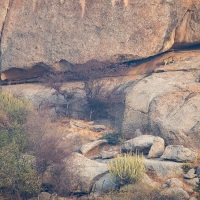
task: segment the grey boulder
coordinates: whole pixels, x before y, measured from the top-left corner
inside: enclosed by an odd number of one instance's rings
[[[164,139],[163,139],[160,137],[155,137],[153,141],[153,145],[152,145],[148,155],[148,158],[160,158],[158,157],[162,156],[163,153],[165,148],[165,144]]]
[[[122,144],[122,150],[124,151],[128,151],[129,153],[129,151],[141,153],[146,154],[148,154],[151,147],[155,138],[155,136],[149,135],[143,135],[136,137],[127,141]]]
[[[160,157],[165,160],[170,160],[178,162],[192,162],[196,159],[197,155],[197,154],[194,150],[187,148],[186,148],[182,145],[170,145],[166,147],[164,152],[162,156]]]

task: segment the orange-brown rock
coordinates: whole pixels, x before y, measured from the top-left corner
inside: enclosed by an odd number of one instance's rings
[[[71,1],[63,0],[13,0],[1,0],[0,7],[0,27],[2,31],[1,52],[2,52],[1,59],[2,59],[1,66],[2,72],[13,67],[20,68],[24,68],[33,66],[40,62],[51,65],[63,59],[71,63],[85,63],[90,60],[119,62],[120,61],[148,57],[169,49],[174,45],[196,44],[200,42],[200,4],[198,0],[134,0],[95,0],[91,1],[87,0],[75,0]],[[4,28],[2,29],[2,23],[4,23]]]

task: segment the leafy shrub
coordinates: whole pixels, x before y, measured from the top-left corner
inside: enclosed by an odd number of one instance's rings
[[[106,139],[108,143],[108,144],[113,145],[117,145],[121,143],[122,141],[122,135],[119,133],[107,133],[109,134],[105,134],[102,138],[101,136],[101,139]]]
[[[161,192],[162,190],[158,188],[154,188],[142,182],[138,182],[137,184],[130,184],[123,187],[118,191],[114,191],[110,192],[103,196],[103,199],[110,200],[175,200],[179,199],[180,200],[180,198],[167,197],[162,195]]]
[[[0,110],[6,112],[9,119],[13,126],[21,125],[21,124],[25,123],[27,116],[31,107],[31,103],[27,100],[25,99],[21,99],[15,98],[12,94],[4,92],[1,92],[0,95]]]
[[[117,184],[122,185],[132,183],[139,181],[143,174],[145,170],[144,161],[143,156],[136,154],[133,155],[129,153],[130,154],[119,155],[115,158],[109,163],[109,169],[111,176],[116,178],[117,182]]]
[[[1,92],[0,95],[0,193],[10,195],[19,199],[22,197],[28,197],[39,192],[41,183],[36,171],[33,166],[27,158],[22,156],[28,141],[28,137],[24,125],[27,119],[29,113],[31,109],[31,103],[27,100],[15,98],[12,94]]]
[[[18,144],[21,150],[25,148],[26,144],[25,130],[23,126],[26,121],[29,112],[31,108],[31,103],[27,100],[23,100],[15,98],[14,96],[8,93],[2,92],[0,94],[0,148],[5,146],[14,141]]]
[[[22,157],[19,148],[17,144],[13,142],[13,143],[10,144],[0,149],[0,191],[4,191],[3,192],[8,194],[8,193],[14,196],[20,197],[21,196],[27,196],[32,195],[39,192],[41,183],[39,178],[38,178],[36,170],[33,167],[30,161],[26,157]]]

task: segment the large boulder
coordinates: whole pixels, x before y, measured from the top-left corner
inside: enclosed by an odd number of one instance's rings
[[[178,163],[169,161],[164,161],[148,159],[145,159],[144,162],[146,169],[150,171],[150,172],[154,174],[158,177],[162,179],[164,179],[174,177],[182,177],[183,173],[182,167],[182,163]]]
[[[165,144],[163,139],[159,137],[155,137],[153,141],[153,143],[150,150],[148,154],[148,158],[159,158],[163,153],[165,148]]]
[[[2,56],[1,70],[4,71],[13,67],[24,68],[30,67],[38,63],[45,63],[49,65],[53,64],[61,60],[66,60],[71,63],[85,63],[89,61],[105,61],[110,60],[114,62],[147,57],[169,49],[174,44],[194,44],[200,42],[199,6],[199,2],[195,0],[187,1],[178,0],[176,1],[166,1],[154,0],[153,3],[148,0],[138,0],[134,1],[122,0],[95,0],[91,1],[85,0],[76,0],[72,1],[62,0],[56,0],[46,1],[40,0],[36,1],[28,0],[27,1],[15,0],[10,3],[8,12],[4,12],[0,17],[0,29],[2,25],[1,20],[5,23],[2,31],[1,50]],[[66,65],[62,70],[69,70],[69,66]],[[3,6],[9,0],[3,0]]]
[[[155,138],[155,136],[149,135],[142,135],[137,137],[136,137],[132,139],[125,141],[122,145],[122,150],[124,151],[126,151],[131,152],[129,151],[141,153],[148,154],[151,147]]]
[[[161,157],[162,159],[175,161],[180,162],[192,162],[197,158],[197,154],[194,150],[186,148],[181,145],[170,145],[166,147],[164,152],[162,156]]]
[[[43,178],[43,183],[53,185],[58,193],[58,194],[65,195],[71,193],[90,193],[92,189],[94,183],[107,173],[108,173],[108,169],[107,164],[100,163],[93,160],[91,160],[87,158],[81,154],[77,153],[73,153],[66,161],[66,164],[62,169],[58,168],[62,166],[53,166],[48,169],[49,170],[45,172],[45,176]],[[55,173],[56,171],[58,175],[56,178]]]
[[[199,148],[200,134],[199,136],[200,128],[199,124],[200,110],[199,106],[200,102],[200,86],[199,82],[200,62],[199,50],[195,51],[187,52],[178,52],[174,54],[168,54],[169,57],[173,55],[176,60],[175,63],[164,66],[160,65],[158,61],[162,62],[163,57],[151,62],[152,66],[158,65],[159,67],[154,70],[158,72],[134,82],[130,88],[130,85],[124,93],[125,99],[124,112],[122,124],[122,130],[126,137],[130,138],[133,137],[132,133],[139,128],[143,132],[151,132],[152,135],[160,136],[165,140],[166,144],[181,144]]]
[[[117,186],[115,178],[111,177],[112,176],[108,173],[103,176],[96,182],[94,184],[91,192],[93,193],[91,194],[94,194],[98,196],[100,196],[105,193],[108,192],[112,191],[118,188],[117,187]]]

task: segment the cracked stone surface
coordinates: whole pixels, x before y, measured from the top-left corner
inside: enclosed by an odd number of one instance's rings
[[[112,74],[107,74],[102,78],[86,81],[82,91],[77,91],[77,95],[82,92],[88,97],[96,102],[100,102],[103,107],[98,110],[99,114],[109,120],[114,128],[123,133],[126,138],[131,138],[135,137],[135,130],[140,129],[142,134],[146,133],[161,137],[165,140],[166,145],[173,144],[180,144],[189,147],[199,148],[200,134],[200,125],[199,121],[200,117],[200,85],[199,81],[200,73],[200,50],[193,50],[187,51],[170,52],[152,59],[137,66],[133,67],[128,67],[124,70],[114,69],[118,72],[112,78]],[[170,55],[174,57],[176,63],[164,65],[162,60],[170,57]],[[17,86],[6,86],[2,88],[18,88],[21,86]],[[69,83],[66,83],[66,88]]]
[[[129,1],[129,3],[124,3],[124,1],[98,0],[93,0],[92,2],[77,0],[71,1],[61,0],[63,1],[55,0],[48,1],[40,0],[29,0],[25,1],[17,0],[3,0],[1,3],[4,11],[9,1],[11,6],[7,15],[1,43],[2,59],[1,67],[3,72],[13,67],[22,68],[28,68],[38,63],[44,63],[47,65],[51,65],[61,60],[65,60],[71,63],[78,63],[80,64],[95,60],[101,62],[107,61],[116,62],[148,57],[170,49],[174,45],[197,44],[200,40],[199,1],[194,0],[186,1],[178,0],[169,2],[157,0]],[[0,28],[5,18],[5,11],[0,16]]]

